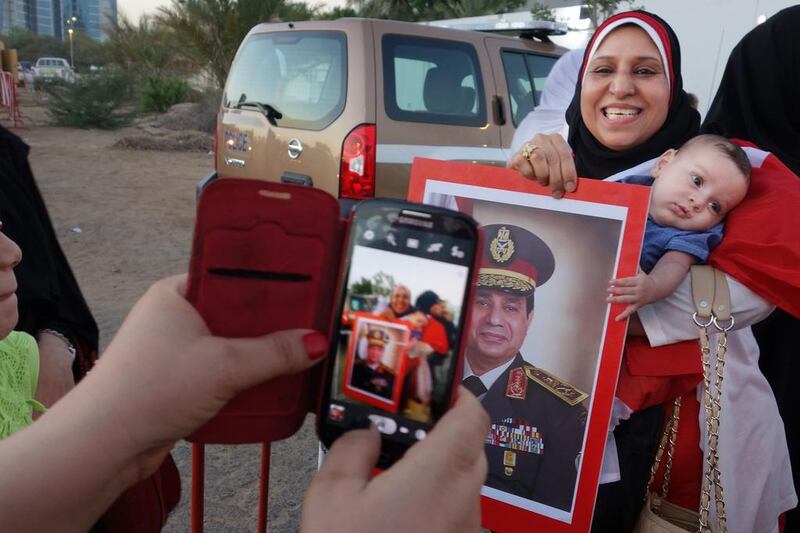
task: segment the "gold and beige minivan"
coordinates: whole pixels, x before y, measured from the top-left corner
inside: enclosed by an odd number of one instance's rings
[[[241,44],[231,68],[222,99],[217,128],[216,170],[219,177],[241,177],[317,186],[342,199],[406,196],[412,158],[420,157],[498,165],[504,165],[515,127],[538,102],[538,95],[553,64],[565,50],[554,45],[538,30],[538,38],[502,35],[403,22],[365,19],[262,24],[252,29]]]

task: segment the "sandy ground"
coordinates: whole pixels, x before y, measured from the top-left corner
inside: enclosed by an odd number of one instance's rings
[[[27,95],[22,95],[25,126],[13,130],[31,145],[30,158],[34,173],[51,215],[56,232],[100,328],[102,349],[108,344],[131,306],[152,282],[162,277],[185,271],[188,265],[194,216],[196,182],[213,169],[213,158],[205,152],[160,152],[110,148],[118,138],[140,132],[129,128],[113,132],[48,127],[45,112]],[[208,446],[206,456],[206,531],[243,532],[256,530],[260,446]],[[309,417],[303,429],[294,437],[272,446],[269,515],[270,532],[297,531],[304,489],[316,468],[316,442]],[[182,500],[171,516],[164,531],[181,532],[189,531],[190,459],[189,446],[181,441],[172,452],[182,476]]]

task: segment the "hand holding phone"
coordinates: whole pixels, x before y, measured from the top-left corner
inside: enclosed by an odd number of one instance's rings
[[[317,431],[324,445],[328,446],[349,429],[363,427],[371,420],[382,434],[383,445],[379,465],[386,466],[398,459],[408,447],[423,439],[451,404],[461,370],[462,352],[461,332],[467,319],[472,279],[479,242],[477,224],[467,216],[453,211],[399,201],[372,200],[360,203],[352,214],[345,253],[344,273],[336,315],[338,323],[331,340],[331,351],[326,366]]]
[[[478,531],[480,520],[480,489],[486,477],[487,465],[483,448],[489,422],[488,416],[478,400],[463,388],[454,406],[440,420],[427,438],[380,476],[370,479],[381,446],[377,431],[351,431],[335,443],[307,492],[304,504],[301,532],[313,532],[324,530],[330,532],[379,531],[385,533],[423,531],[427,533],[461,533]]]

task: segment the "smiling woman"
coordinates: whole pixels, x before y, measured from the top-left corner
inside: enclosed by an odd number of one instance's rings
[[[625,150],[639,145],[651,137],[663,124],[667,115],[670,87],[664,67],[666,63],[655,44],[644,30],[635,26],[624,26],[615,31],[615,39],[604,41],[596,50],[584,71],[580,103],[582,116],[588,130],[607,147],[613,150]]]
[[[615,15],[601,25],[591,39],[582,63],[574,97],[566,113],[569,132],[567,142],[559,134],[537,134],[511,159],[510,164],[528,178],[550,187],[556,197],[574,190],[577,176],[603,179],[660,155],[666,150],[678,147],[698,132],[700,118],[698,112],[691,107],[682,83],[679,42],[673,30],[659,17],[642,10]]]
[[[656,158],[668,150],[679,147],[698,132],[700,119],[698,112],[692,108],[682,85],[679,41],[671,27],[659,17],[643,11],[619,13],[605,21],[591,38],[582,62],[574,95],[565,117],[569,127],[568,140],[557,134],[537,134],[510,160],[510,165],[528,178],[550,187],[555,198],[577,189],[577,176],[602,179],[624,172],[642,162]],[[631,531],[640,509],[661,426],[663,410],[657,406],[633,413],[629,419],[618,425],[614,432],[616,447],[607,447],[607,471],[604,466],[603,478],[621,480],[600,485],[591,531]]]

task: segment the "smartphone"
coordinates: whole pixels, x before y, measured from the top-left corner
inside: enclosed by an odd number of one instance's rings
[[[210,182],[199,198],[186,298],[198,309],[213,335],[232,337],[253,337],[289,328],[308,328],[327,333],[334,323],[331,316],[337,286],[344,227],[336,198],[318,189],[254,180],[227,178]],[[322,369],[315,368],[302,373],[278,378],[245,391],[229,402],[217,416],[189,437],[191,442],[219,444],[268,442],[288,437],[297,431],[308,413],[317,407]]]
[[[343,271],[329,356],[326,364],[317,420],[319,437],[324,447],[328,447],[347,430],[366,427],[371,420],[383,435],[379,467],[386,467],[399,458],[409,446],[423,439],[452,403],[462,370],[463,352],[462,332],[467,321],[480,238],[476,222],[469,216],[445,209],[392,200],[368,200],[357,205],[352,213],[344,253]]]

